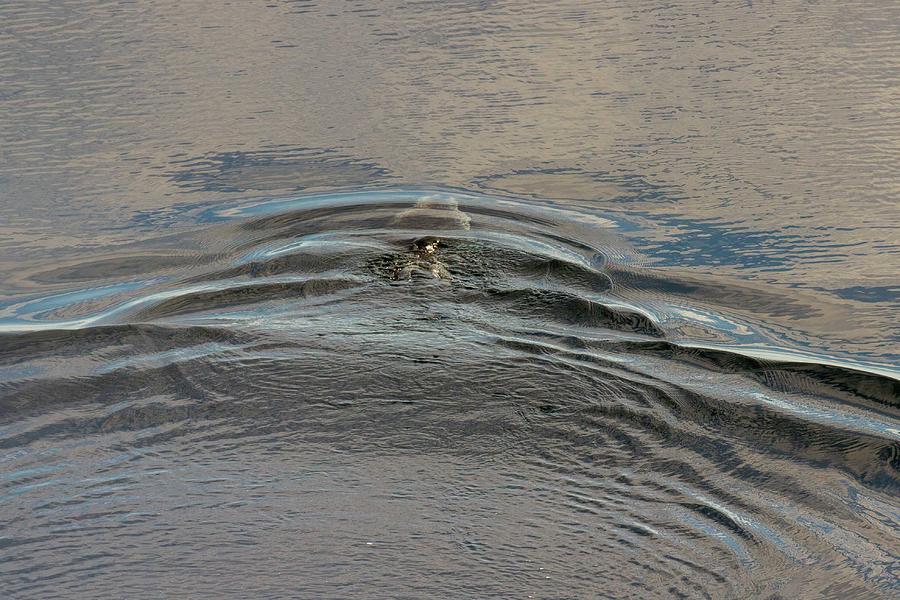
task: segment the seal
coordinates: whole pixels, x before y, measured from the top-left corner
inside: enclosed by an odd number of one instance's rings
[[[413,241],[409,249],[407,260],[395,268],[391,278],[395,280],[411,280],[417,274],[429,276],[433,278],[447,281],[451,280],[451,276],[446,266],[439,258],[439,250],[444,244],[439,238],[432,236],[426,236]]]

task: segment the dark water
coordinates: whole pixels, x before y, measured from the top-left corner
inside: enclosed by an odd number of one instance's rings
[[[0,584],[3,598],[341,597],[890,598],[900,593],[900,235],[896,225],[900,192],[900,11],[894,3],[684,3],[358,2],[124,3],[85,0],[53,3],[7,2],[0,5]]]

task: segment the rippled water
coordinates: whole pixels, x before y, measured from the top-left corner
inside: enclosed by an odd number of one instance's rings
[[[76,0],[54,3],[4,2],[0,14],[0,584],[9,598],[330,597],[890,598],[900,592],[900,321],[897,149],[900,138],[900,11],[893,3],[631,3],[415,2],[126,3]]]

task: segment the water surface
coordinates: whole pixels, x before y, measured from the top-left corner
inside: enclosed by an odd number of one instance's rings
[[[631,3],[413,2],[128,3],[74,0],[46,5],[7,1],[0,9],[0,562],[3,593],[10,598],[297,597],[891,597],[897,593],[900,438],[900,235],[897,230],[900,15],[894,3]]]

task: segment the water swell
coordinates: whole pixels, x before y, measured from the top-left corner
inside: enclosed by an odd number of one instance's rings
[[[208,512],[220,486],[287,517],[270,534],[280,539],[309,519],[330,524],[332,538],[311,561],[367,563],[354,520],[405,505],[421,512],[420,531],[407,530],[407,522],[377,540],[398,558],[412,559],[405,547],[439,539],[429,552],[472,573],[490,563],[511,590],[532,548],[554,547],[543,568],[570,577],[619,564],[620,577],[639,582],[649,571],[671,579],[672,594],[730,596],[808,591],[813,582],[837,581],[853,594],[887,594],[896,586],[896,516],[890,501],[900,490],[900,378],[891,366],[847,359],[792,345],[762,320],[751,320],[697,295],[695,304],[667,304],[668,294],[718,289],[717,297],[744,293],[699,281],[675,281],[653,272],[617,233],[615,220],[552,206],[452,192],[418,190],[331,195],[199,210],[196,231],[178,234],[190,251],[165,252],[171,239],[115,257],[96,257],[19,276],[39,291],[7,299],[0,309],[0,451],[8,466],[2,493],[34,513],[30,529],[13,526],[3,541],[47,561],[45,539],[72,515],[99,526],[72,535],[121,550],[120,532],[167,536],[198,550],[217,543],[189,537],[197,526],[180,518],[185,506]],[[450,531],[440,517],[447,511],[473,511],[474,531]],[[767,310],[775,310],[777,293],[756,290]],[[111,279],[96,280],[112,263],[121,267]],[[140,256],[155,257],[142,274]],[[155,513],[137,515],[141,506],[155,506]],[[361,499],[348,490],[370,490]]]
[[[399,267],[412,265],[411,272],[427,275],[409,249],[416,239],[433,236],[440,240],[440,256],[420,263],[446,265],[452,284],[513,305],[520,296],[526,303],[571,306],[561,313],[590,312],[621,315],[626,329],[637,329],[680,345],[736,353],[763,359],[829,365],[900,378],[893,364],[819,351],[809,343],[796,343],[787,329],[774,330],[763,318],[798,310],[815,315],[815,305],[797,303],[799,299],[754,287],[728,287],[710,280],[665,277],[643,266],[645,259],[616,231],[631,226],[608,216],[569,208],[454,191],[412,190],[337,193],[262,202],[246,202],[218,208],[190,209],[181,218],[199,224],[197,232],[160,237],[160,243],[144,243],[118,257],[92,257],[49,268],[34,267],[17,278],[23,290],[0,303],[0,331],[9,333],[42,329],[72,329],[103,324],[141,322],[144,312],[157,305],[170,305],[188,297],[217,298],[225,304],[253,303],[252,296],[267,287],[277,300],[278,286],[314,286],[312,279],[332,280],[335,287],[378,283],[393,276]],[[761,317],[755,321],[729,308],[744,301]],[[88,285],[74,290],[65,286],[80,282]]]

